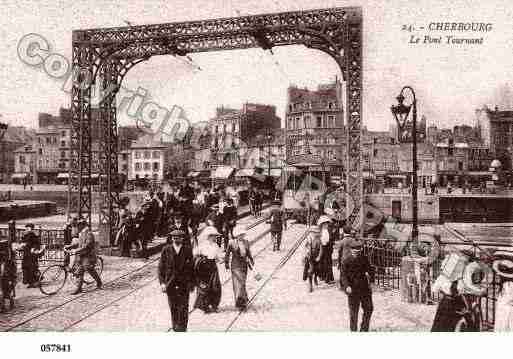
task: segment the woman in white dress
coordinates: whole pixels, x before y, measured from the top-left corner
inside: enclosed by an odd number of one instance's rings
[[[494,261],[493,268],[495,272],[501,279],[501,288],[496,304],[494,331],[499,332],[513,331],[513,258],[511,254],[507,252],[497,252],[493,254],[499,259]]]

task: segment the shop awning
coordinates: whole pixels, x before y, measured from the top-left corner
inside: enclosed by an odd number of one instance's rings
[[[11,177],[11,178],[16,179],[21,179],[26,178],[28,174],[26,173],[14,173]]]
[[[227,166],[220,166],[216,168],[212,174],[211,178],[214,179],[226,179],[230,177],[234,170],[234,168]]]
[[[252,177],[255,173],[255,169],[253,168],[247,168],[243,169],[239,169],[235,174],[235,177]]]
[[[69,178],[69,173],[59,173],[57,176],[58,179],[65,179]]]
[[[489,175],[493,174],[488,171],[470,171],[466,173],[466,175],[475,176],[491,176]]]
[[[271,177],[281,177],[282,171],[282,169],[280,168],[274,168],[276,169],[271,169],[270,174]]]

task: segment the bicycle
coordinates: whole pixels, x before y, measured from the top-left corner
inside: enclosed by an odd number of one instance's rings
[[[46,295],[53,295],[59,292],[63,288],[67,281],[68,277],[76,285],[78,281],[78,274],[80,266],[79,261],[75,261],[71,267],[63,264],[55,264],[48,267],[42,272],[39,278],[39,288],[42,293]],[[97,255],[97,260],[95,265],[95,269],[99,276],[101,276],[103,269],[103,258]],[[84,274],[84,283],[88,285],[94,283],[94,279],[90,276],[87,270]]]

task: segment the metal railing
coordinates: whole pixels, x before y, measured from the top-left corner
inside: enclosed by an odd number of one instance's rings
[[[375,271],[374,284],[386,290],[393,290],[400,291],[403,274],[401,265],[402,259],[406,254],[405,246],[400,245],[408,243],[388,240],[376,240],[375,239],[364,242],[364,252]],[[430,289],[440,274],[443,260],[447,254],[463,249],[472,250],[475,257],[480,258],[486,256],[483,247],[507,247],[507,245],[496,243],[489,243],[479,246],[474,243],[456,242],[441,242],[441,255],[427,268],[429,287]],[[491,280],[487,280],[487,290],[485,295],[479,298],[479,302],[482,310],[482,324],[485,329],[493,329],[495,318],[495,312],[497,299],[500,287],[499,277],[493,271]],[[441,297],[439,293],[427,293],[429,297],[427,301],[438,302]]]
[[[35,234],[40,237],[41,245],[45,247],[45,251],[39,259],[39,266],[44,267],[64,261],[64,252],[63,250],[66,236],[70,236],[69,230],[51,228],[53,229],[40,228],[38,229],[34,229]],[[0,240],[8,240],[9,238],[16,243],[21,243],[23,235],[25,231],[25,227],[16,227],[16,222],[12,221],[7,225],[0,225]],[[21,251],[15,251],[16,260],[21,262],[23,255]]]

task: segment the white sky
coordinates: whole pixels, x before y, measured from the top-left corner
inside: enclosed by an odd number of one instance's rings
[[[507,84],[513,85],[513,3],[509,0],[466,1],[416,0],[377,1],[307,0],[286,1],[266,0],[109,1],[26,1],[2,0],[0,30],[3,46],[0,62],[0,113],[9,123],[35,126],[38,112],[57,113],[60,106],[69,104],[69,95],[61,90],[62,82],[49,78],[44,72],[21,63],[17,56],[17,44],[23,35],[34,32],[48,39],[54,51],[71,58],[71,29],[118,26],[125,26],[124,20],[137,24],[197,20],[246,14],[255,14],[341,6],[363,6],[364,26],[364,86],[363,121],[371,129],[386,129],[393,120],[389,109],[402,86],[410,85],[416,90],[419,103],[419,115],[425,114],[429,122],[448,127],[458,123],[472,123],[474,110],[486,103],[492,106],[499,102],[498,89]],[[260,49],[216,52],[190,55],[203,70],[198,72],[169,56],[157,57],[135,67],[126,77],[123,85],[134,90],[141,86],[149,91],[153,101],[170,109],[175,105],[183,106],[192,122],[211,118],[219,104],[238,107],[246,101],[277,105],[279,116],[283,118],[287,88],[290,82],[313,88],[319,83],[330,81],[340,75],[334,61],[323,53],[301,47],[280,47],[274,49],[274,57]],[[429,22],[489,22],[493,23],[493,31],[488,33],[455,33],[456,36],[485,37],[484,45],[451,46],[445,45],[408,45],[410,34],[401,30],[402,23],[428,27]],[[129,120],[121,118],[121,122],[126,124]]]

